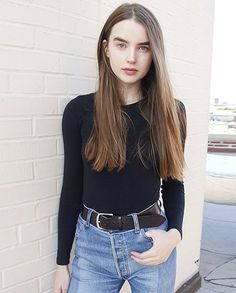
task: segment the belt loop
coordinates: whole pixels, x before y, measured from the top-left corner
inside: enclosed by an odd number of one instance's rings
[[[138,218],[137,213],[133,213],[130,215],[132,215],[134,223],[135,231],[135,233],[139,233],[140,227]]]
[[[92,215],[93,209],[89,208],[88,207],[88,212],[87,213],[85,226],[88,227],[89,227],[90,223],[91,213]]]

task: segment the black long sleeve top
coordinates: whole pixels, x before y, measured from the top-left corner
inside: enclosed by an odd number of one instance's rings
[[[140,211],[158,201],[161,191],[164,209],[168,220],[168,229],[175,228],[180,232],[182,240],[182,226],[185,202],[184,187],[184,182],[169,178],[166,180],[161,180],[152,169],[145,168],[140,160],[131,159],[132,147],[137,141],[137,138],[146,125],[146,122],[138,110],[138,102],[122,106],[132,119],[133,125],[128,131],[127,138],[127,162],[124,169],[118,172],[117,170],[111,171],[104,169],[100,173],[93,170],[84,155],[83,149],[92,128],[94,100],[95,96],[93,92],[85,95],[80,95],[70,101],[65,107],[62,119],[62,131],[64,147],[64,174],[59,205],[58,222],[58,240],[57,257],[56,261],[58,265],[64,265],[69,264],[71,248],[73,243],[78,215],[82,209],[83,203],[88,207],[90,207],[99,212],[103,212],[112,213],[116,215],[122,215]]]

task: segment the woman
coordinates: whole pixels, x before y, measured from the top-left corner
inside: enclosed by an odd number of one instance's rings
[[[57,268],[55,282],[55,292],[81,293],[118,292],[127,279],[133,293],[146,292],[170,293],[174,292],[176,269],[176,247],[182,238],[182,226],[185,202],[184,197],[183,170],[185,164],[184,157],[184,148],[186,136],[186,114],[184,104],[173,97],[166,67],[162,31],[154,15],[142,5],[125,3],[116,8],[108,18],[99,36],[97,51],[99,79],[97,92],[78,96],[70,101],[64,110],[62,124],[64,147],[64,175],[60,201],[58,221],[58,237]],[[75,235],[75,254],[72,264],[71,277],[68,268],[70,252]],[[158,205],[160,187],[162,195],[164,210]]]

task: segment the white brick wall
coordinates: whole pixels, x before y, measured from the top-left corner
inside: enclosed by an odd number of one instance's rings
[[[57,243],[57,216],[63,169],[63,146],[61,134],[61,116],[68,101],[79,94],[87,93],[95,89],[96,72],[96,47],[97,37],[101,27],[112,9],[126,1],[66,0],[1,0],[0,9],[0,185],[0,293],[52,293]],[[205,155],[207,147],[207,135],[212,34],[214,0],[198,1],[183,1],[150,0],[148,1],[136,1],[145,4],[155,13],[164,31],[169,68],[177,96],[185,103],[188,117],[188,138],[186,144],[186,158],[190,168],[186,173],[187,178],[186,187],[188,192],[186,200],[187,209],[184,223],[185,237],[178,250],[178,269],[176,286],[180,284],[198,269],[194,263],[199,256],[200,243],[201,211],[203,198],[204,184],[197,186],[204,179]],[[194,204],[195,210],[195,243],[188,234],[193,215],[188,211]],[[197,164],[190,155],[193,151],[200,156]],[[186,249],[191,244],[191,256],[186,254]]]

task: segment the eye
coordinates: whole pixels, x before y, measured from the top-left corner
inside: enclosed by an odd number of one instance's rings
[[[118,46],[117,47],[123,48],[124,44],[120,43],[116,45]]]
[[[149,48],[144,46],[140,47],[141,48],[145,49],[141,51],[145,51],[145,52],[149,50]]]

